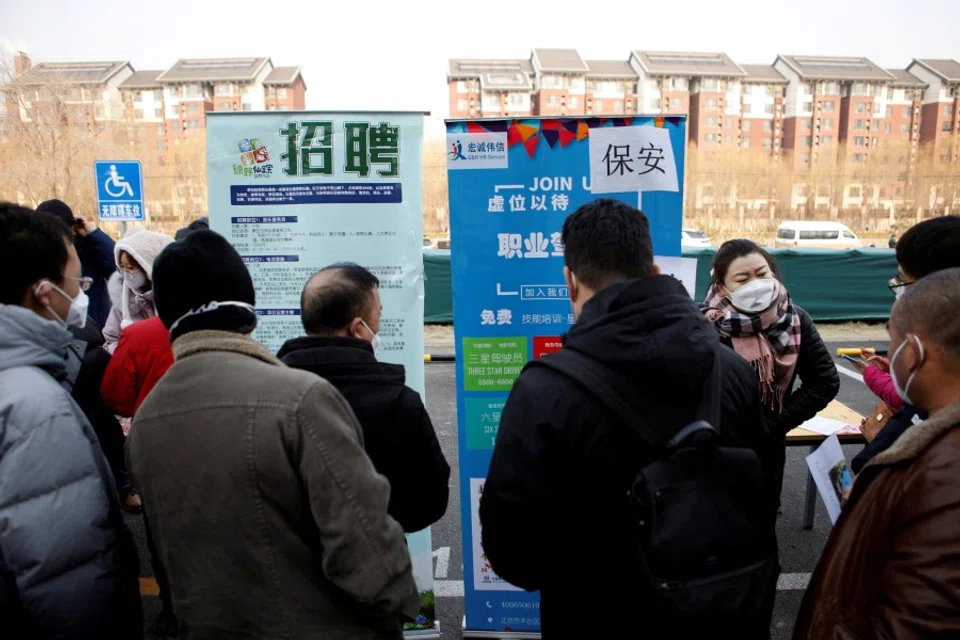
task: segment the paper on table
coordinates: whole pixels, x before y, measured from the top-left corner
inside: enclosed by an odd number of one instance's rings
[[[848,424],[841,421],[820,417],[815,417],[801,424],[800,428],[815,432],[827,436],[833,435]]]
[[[835,524],[841,512],[841,505],[840,501],[843,491],[851,486],[853,482],[840,444],[836,435],[830,435],[814,452],[807,456],[806,460],[811,473],[831,520]]]

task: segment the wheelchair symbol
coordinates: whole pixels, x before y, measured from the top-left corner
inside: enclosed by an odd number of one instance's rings
[[[110,165],[110,169],[106,175],[108,176],[104,183],[104,189],[109,196],[116,198],[127,196],[133,199],[134,195],[132,187],[123,177],[118,174],[116,165]]]

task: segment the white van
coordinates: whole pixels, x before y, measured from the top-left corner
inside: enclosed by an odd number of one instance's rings
[[[776,237],[775,246],[779,248],[819,248],[852,249],[862,247],[861,242],[854,232],[842,223],[827,221],[785,221],[779,226]]]

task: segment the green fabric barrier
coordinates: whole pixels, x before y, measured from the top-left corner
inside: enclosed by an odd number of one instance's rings
[[[425,283],[424,322],[434,324],[451,324],[453,319],[452,288],[450,250],[423,249],[423,258]]]
[[[795,302],[806,310],[817,321],[880,321],[888,319],[894,299],[886,284],[898,272],[894,250],[868,248],[848,251],[808,249],[783,249],[770,251],[780,268],[783,280]],[[426,276],[425,323],[452,323],[452,296],[450,266],[450,252],[443,250],[424,250],[424,264]],[[697,258],[697,300],[703,300],[710,281],[710,272],[715,249],[696,249],[683,251],[684,257]]]

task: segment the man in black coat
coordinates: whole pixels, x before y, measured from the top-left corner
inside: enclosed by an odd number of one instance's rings
[[[544,638],[687,637],[669,633],[673,621],[660,619],[644,594],[635,518],[625,497],[636,474],[651,457],[650,448],[609,409],[568,378],[543,366],[526,369],[516,380],[502,414],[496,444],[480,504],[483,549],[496,574],[513,585],[541,593],[541,627]],[[661,274],[654,264],[648,220],[639,210],[622,202],[602,198],[584,205],[565,220],[562,234],[566,264],[564,274],[577,322],[564,339],[564,349],[576,350],[606,365],[637,391],[630,403],[644,407],[647,423],[681,427],[692,422],[715,358],[721,358],[720,435],[728,446],[751,448],[764,455],[770,447],[762,416],[756,374],[745,360],[719,342],[718,334],[704,318],[680,281]],[[760,535],[769,541],[770,558],[776,555],[774,506],[771,499],[770,517]],[[770,617],[749,623],[754,633],[737,637],[767,637]],[[763,598],[772,616],[773,584]],[[601,600],[603,611],[589,610],[590,598]]]
[[[74,231],[74,244],[81,262],[83,276],[92,278],[93,282],[87,292],[90,302],[88,313],[99,327],[103,327],[110,312],[112,304],[107,289],[107,282],[116,269],[114,250],[115,241],[101,230],[94,227],[86,219],[74,216],[71,208],[61,200],[53,199],[40,203],[35,211],[51,213],[56,216]]]
[[[334,264],[320,271],[309,280],[303,291],[301,317],[308,337],[289,340],[277,354],[288,366],[316,373],[334,385],[350,404],[363,430],[365,448],[377,471],[389,480],[391,488],[388,512],[407,533],[422,530],[440,519],[447,509],[450,468],[442,452],[429,416],[419,395],[405,384],[405,369],[399,365],[378,362],[375,355],[378,346],[381,309],[378,279],[365,268],[352,264]]]

